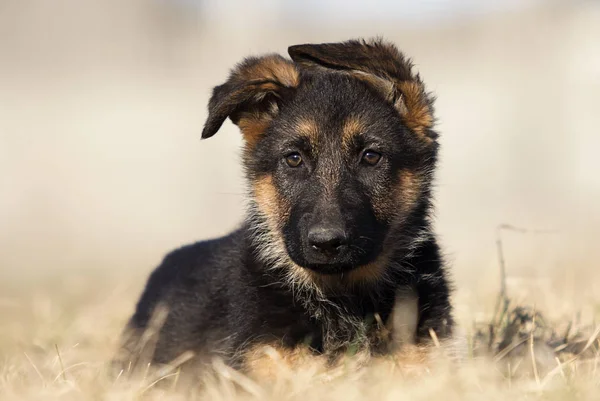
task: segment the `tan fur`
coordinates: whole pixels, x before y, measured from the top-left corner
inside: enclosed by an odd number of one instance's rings
[[[323,275],[297,265],[287,255],[281,230],[290,214],[290,206],[279,193],[273,182],[273,177],[269,175],[255,180],[253,184],[253,195],[262,215],[267,218],[270,234],[270,246],[280,255],[278,267],[287,268],[289,280],[298,286],[310,286],[324,292],[338,291],[375,282],[384,278],[390,255],[384,252],[374,261],[366,265],[357,267],[351,271],[342,275]],[[399,173],[399,183],[395,192],[392,196],[380,196],[379,201],[374,204],[374,208],[379,217],[383,217],[390,220],[397,216],[407,215],[415,205],[420,194],[422,182],[417,173],[404,170]],[[351,118],[348,122],[348,132],[356,132],[360,127],[360,121]],[[308,123],[305,128],[314,128]]]
[[[246,353],[244,365],[249,374],[253,379],[261,381],[270,381],[282,376],[282,373],[291,373],[301,368],[311,365],[317,367],[324,368],[326,364],[325,358],[320,355],[315,355],[305,346],[298,346],[292,349],[285,347],[278,343],[271,344],[260,344],[252,348]]]
[[[410,213],[418,201],[423,187],[423,180],[417,172],[404,170],[399,173],[399,186],[397,189],[395,203],[400,206],[401,214],[406,214]]]
[[[359,284],[368,284],[380,280],[385,272],[388,261],[387,255],[382,254],[377,257],[376,260],[368,264],[358,267],[346,274],[342,281],[344,281],[348,284],[354,285]]]
[[[295,123],[295,129],[297,130],[297,134],[307,140],[311,147],[316,154],[318,149],[319,135],[319,128],[317,123],[313,119],[304,117]]]
[[[408,215],[412,210],[416,204],[420,196],[424,180],[418,172],[407,170],[401,170],[398,174],[398,183],[390,195],[380,194],[374,198],[372,206],[377,217],[384,220],[390,221],[395,218]]]
[[[418,377],[425,374],[428,374],[435,363],[432,353],[433,350],[431,346],[408,345],[403,347],[396,352],[392,354],[392,358],[395,368],[407,378],[414,377]]]
[[[260,114],[254,113],[255,114],[245,113],[239,118],[238,125],[246,142],[247,150],[253,149],[256,144],[262,135],[272,122],[272,116],[265,113]]]
[[[337,72],[348,74],[368,84],[380,92],[386,100],[393,102],[408,128],[428,142],[432,140],[427,134],[427,130],[433,127],[434,119],[430,99],[418,75],[413,73],[411,61],[404,56],[393,44],[379,39],[364,41],[350,41],[342,43],[331,43],[298,45],[290,47],[288,51],[293,60],[306,68],[324,70],[331,69]]]
[[[257,63],[238,72],[239,78],[250,82],[256,80],[261,81],[266,80],[270,80],[278,82],[287,87],[297,87],[299,83],[299,73],[293,63],[278,55],[268,55],[261,58],[260,63]]]
[[[388,221],[390,221],[397,212],[397,206],[394,201],[392,197],[386,194],[388,196],[383,196],[376,198],[372,200],[372,204],[374,212],[378,219]]]
[[[420,82],[414,81],[404,81],[396,82],[384,79],[374,75],[368,74],[358,71],[354,71],[350,74],[367,83],[379,91],[389,102],[397,95],[394,105],[398,111],[405,125],[411,130],[424,138],[428,139],[425,134],[427,129],[432,129],[434,121],[433,112],[426,96],[424,87]]]
[[[294,64],[278,55],[268,55],[260,58],[258,62],[238,67],[233,74],[231,80],[244,83],[243,87],[231,93],[229,98],[239,98],[241,94],[250,91],[254,94],[253,98],[256,104],[260,104],[268,94],[278,96],[282,87],[293,88],[299,85],[299,73]],[[247,149],[252,149],[278,113],[277,105],[273,102],[270,106],[261,108],[257,107],[233,114],[230,118],[239,126],[247,145]]]
[[[382,78],[376,75],[371,74],[360,71],[352,71],[351,75],[365,82],[370,85],[376,89],[389,101],[393,100],[395,93],[396,89],[393,81],[389,79]]]
[[[415,133],[429,141],[425,134],[427,129],[433,128],[434,122],[433,111],[428,101],[423,84],[417,81],[401,81],[397,82],[359,71],[353,71],[349,73],[359,79],[367,83],[376,89],[389,101],[397,97],[397,99],[394,104],[406,126]]]
[[[346,273],[337,275],[323,275],[312,271],[308,271],[308,276],[313,283],[326,292],[344,291],[353,288],[373,283],[384,278],[389,258],[388,253],[383,253],[377,257],[375,261],[365,265],[356,267],[352,270]]]
[[[273,177],[269,175],[258,179],[253,182],[253,196],[261,215],[267,220],[268,230],[269,231],[268,238],[264,238],[266,245],[261,250],[266,253],[262,255],[263,259],[272,261],[273,267],[287,269],[287,276],[290,284],[295,287],[314,286],[314,281],[309,271],[296,264],[290,259],[286,249],[283,237],[281,230],[288,217],[290,205],[279,195],[276,188],[273,183]]]
[[[382,253],[374,262],[358,267],[343,275],[323,275],[306,269],[294,263],[287,255],[281,230],[289,214],[289,206],[278,193],[274,185],[272,176],[266,176],[253,181],[253,195],[259,209],[268,221],[272,247],[276,247],[286,260],[280,260],[281,266],[287,269],[290,280],[301,286],[310,285],[314,286],[321,291],[333,291],[370,283],[380,280],[384,276],[389,257],[388,253]]]
[[[344,122],[342,128],[342,146],[347,149],[349,149],[355,137],[360,134],[364,132],[366,128],[363,122],[358,117],[354,116],[349,116]]]
[[[403,121],[409,129],[422,136],[425,137],[425,131],[433,127],[434,120],[433,111],[425,96],[423,85],[418,82],[412,81],[405,81],[398,83],[398,87],[402,95],[402,105],[398,107]]]
[[[253,186],[254,198],[262,212],[269,219],[272,224],[271,228],[280,231],[284,224],[290,212],[290,205],[279,194],[273,182],[273,178],[270,174],[254,181]]]

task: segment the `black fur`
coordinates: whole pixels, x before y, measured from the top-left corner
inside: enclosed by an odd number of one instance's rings
[[[264,132],[248,131],[244,162],[250,189],[250,206],[246,220],[239,229],[225,237],[193,244],[171,252],[152,274],[128,326],[129,339],[124,344],[131,358],[159,303],[169,311],[159,332],[152,358],[157,363],[168,363],[189,349],[195,352],[198,364],[209,360],[210,355],[221,355],[230,365],[243,368],[245,352],[255,345],[276,343],[288,348],[307,346],[315,353],[336,357],[353,343],[377,353],[391,349],[373,334],[377,329],[376,314],[385,323],[392,314],[399,288],[411,288],[418,297],[418,311],[414,341],[421,344],[430,340],[430,329],[443,339],[451,334],[452,324],[448,279],[429,219],[431,204],[430,186],[438,148],[432,128],[427,126],[421,131],[408,123],[413,102],[399,88],[410,79],[422,86],[420,79],[412,74],[410,63],[391,45],[378,41],[370,48],[365,42],[349,42],[329,48],[310,45],[289,48],[295,63],[276,59],[299,74],[296,84],[278,82],[278,73],[267,72],[267,85],[256,89],[256,77],[239,65],[227,83],[215,89],[209,110],[211,114],[204,136],[213,136],[227,115],[242,127],[243,118],[264,123]],[[306,241],[313,227],[336,228],[344,240],[332,253],[313,247]],[[347,282],[337,285],[362,266],[377,262],[385,253],[384,266],[366,282]],[[383,69],[378,78],[390,81],[395,93],[390,97],[377,85],[352,74],[367,62],[369,75]],[[265,177],[275,195],[267,210],[255,194]],[[364,130],[342,144],[344,124],[352,119],[359,122]],[[366,165],[361,158],[365,149],[374,149],[383,155],[377,165]],[[309,122],[314,130],[311,140],[296,134],[302,123]],[[400,177],[410,173],[416,183],[414,192],[406,191]],[[290,167],[285,160],[290,153],[298,153],[303,160],[299,167]],[[417,94],[431,112],[431,99],[420,85]],[[412,202],[398,194],[418,192]],[[253,82],[251,87],[244,83],[247,75]]]

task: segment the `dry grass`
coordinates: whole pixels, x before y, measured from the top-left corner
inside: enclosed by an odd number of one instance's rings
[[[512,307],[509,301],[494,323],[476,322],[466,337],[469,355],[457,362],[446,359],[443,348],[434,351],[432,361],[425,365],[413,365],[389,358],[369,361],[366,367],[357,368],[357,359],[349,359],[341,367],[328,371],[315,364],[307,364],[295,370],[281,363],[276,378],[259,383],[215,361],[216,376],[203,378],[190,385],[180,381],[176,370],[157,372],[150,369],[140,377],[125,379],[125,375],[109,379],[107,361],[111,357],[121,328],[130,313],[144,280],[144,276],[127,279],[135,286],[124,285],[123,280],[109,274],[99,275],[79,273],[53,279],[23,280],[3,280],[0,290],[0,400],[84,400],[199,399],[222,400],[262,399],[273,400],[359,400],[375,398],[381,400],[405,400],[440,398],[447,400],[596,400],[600,391],[598,331],[580,322],[557,324],[544,321],[542,314],[522,306]]]

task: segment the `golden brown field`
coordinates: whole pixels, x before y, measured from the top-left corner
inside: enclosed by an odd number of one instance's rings
[[[597,400],[600,389],[600,339],[592,321],[543,321],[540,314],[529,320],[534,310],[510,310],[496,327],[495,350],[503,339],[511,345],[495,356],[488,353],[489,326],[481,322],[462,329],[467,351],[461,360],[450,359],[444,347],[432,351],[430,361],[424,365],[390,358],[367,361],[365,366],[358,367],[359,358],[349,356],[346,363],[328,371],[309,363],[293,368],[281,364],[277,378],[259,383],[215,361],[216,377],[203,378],[190,385],[178,381],[177,370],[157,372],[150,367],[144,375],[129,378],[125,371],[116,378],[108,375],[108,362],[117,343],[118,335],[133,306],[145,276],[131,274],[125,279],[119,275],[96,271],[56,276],[6,280],[1,284],[0,312],[0,400],[90,400],[195,399],[228,400],[256,399],[267,400],[303,400],[308,399],[337,400],[397,399],[415,400],[436,398],[447,400]],[[548,346],[554,341],[559,343],[566,338],[565,344]],[[278,355],[270,354],[276,364]]]
[[[600,2],[568,0],[398,2],[306,1],[211,1],[0,0],[0,400],[131,400],[153,399],[368,400],[600,400],[600,267],[600,173],[598,126],[600,122]],[[442,150],[436,190],[436,229],[457,287],[454,303],[465,351],[463,359],[448,362],[444,349],[435,349],[430,364],[418,367],[393,359],[373,360],[358,369],[356,358],[330,372],[308,363],[293,371],[282,365],[275,380],[260,383],[215,363],[217,376],[186,386],[173,370],[164,377],[149,369],[146,376],[128,379],[125,371],[116,380],[105,372],[121,331],[151,269],[167,251],[185,243],[223,234],[242,221],[243,187],[240,160],[241,136],[230,122],[215,139],[199,142],[211,88],[222,82],[231,67],[245,56],[273,51],[285,54],[288,45],[379,35],[393,41],[414,60],[418,70],[438,99],[436,105]],[[495,228],[504,222],[528,228],[552,229],[548,234],[507,230],[503,239],[508,305],[498,295],[502,288]],[[496,3],[486,13],[468,7]]]

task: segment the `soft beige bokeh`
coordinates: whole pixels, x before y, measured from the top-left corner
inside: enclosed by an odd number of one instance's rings
[[[600,134],[600,2],[572,0],[441,0],[428,2],[380,0],[361,5],[355,0],[234,0],[0,0],[0,399],[136,400],[154,384],[152,376],[139,383],[105,377],[104,370],[148,273],[168,250],[180,245],[226,233],[242,221],[245,192],[239,160],[241,136],[229,121],[213,139],[199,142],[211,88],[224,80],[230,67],[247,55],[275,51],[284,53],[290,44],[344,40],[352,37],[384,35],[411,56],[430,89],[436,93],[442,152],[437,184],[437,226],[456,285],[455,308],[460,323],[458,340],[473,339],[473,323],[488,323],[499,288],[496,227],[502,223],[550,231],[539,234],[502,231],[509,297],[518,305],[536,305],[559,331],[573,322],[571,332],[589,336],[598,320],[600,261]],[[515,377],[500,375],[509,360],[500,359],[494,363],[471,359],[452,366],[443,365],[416,378],[402,374],[389,360],[323,384],[310,363],[293,373],[285,369],[264,388],[256,388],[222,367],[220,383],[207,386],[199,397],[214,399],[414,399],[481,400],[529,399],[557,400],[598,398],[600,357],[567,362],[557,369],[552,358],[536,381],[527,354],[510,367]],[[166,399],[162,389],[144,394],[147,399]],[[169,399],[197,399],[169,393]],[[235,391],[234,382],[254,396]]]
[[[499,284],[494,230],[499,223],[554,230],[551,234],[504,233],[509,276],[544,278],[552,296],[542,300],[555,309],[567,301],[585,303],[597,288],[600,221],[600,134],[600,113],[600,7],[595,2],[532,2],[493,13],[453,18],[426,19],[358,18],[319,15],[319,11],[296,12],[301,3],[288,7],[273,1],[262,7],[240,2],[210,3],[206,9],[177,8],[158,1],[0,1],[0,267],[2,276],[37,275],[75,269],[150,270],[169,248],[224,233],[235,227],[243,216],[243,185],[239,158],[241,137],[229,121],[214,139],[199,142],[211,88],[224,80],[230,67],[246,55],[274,51],[285,53],[289,44],[343,40],[351,37],[384,35],[413,58],[426,83],[438,96],[437,108],[443,148],[437,190],[437,226],[462,298],[469,304],[489,303]],[[524,298],[536,292],[526,286]]]

